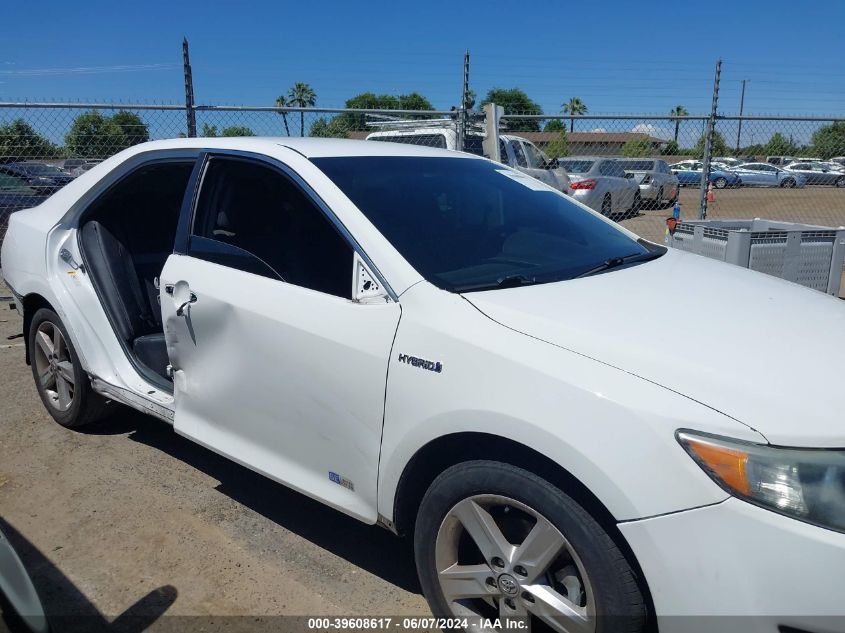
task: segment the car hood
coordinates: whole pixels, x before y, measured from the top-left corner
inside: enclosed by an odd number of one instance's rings
[[[509,328],[594,359],[663,386],[721,412],[761,432],[772,444],[790,446],[845,447],[845,420],[843,416],[842,359],[845,354],[845,302],[787,281],[731,265],[671,249],[657,260],[585,278],[549,284],[464,294],[465,298],[492,319]]]

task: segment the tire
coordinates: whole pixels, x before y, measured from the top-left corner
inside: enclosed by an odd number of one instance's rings
[[[448,468],[431,485],[421,502],[414,532],[415,557],[422,590],[436,618],[481,617],[538,618],[537,612],[558,600],[566,601],[594,631],[640,632],[645,628],[647,608],[634,571],[611,537],[580,504],[549,482],[523,469],[495,461],[470,461]],[[496,541],[521,545],[529,534],[536,537],[537,549],[520,558],[520,549],[497,548]],[[552,609],[561,625],[571,615]],[[551,603],[542,599],[552,595]],[[461,583],[462,572],[468,576]]]
[[[716,178],[713,182],[714,187],[718,189],[724,189],[727,185],[727,180],[723,177],[718,177],[720,178]]]
[[[39,395],[46,409],[57,423],[68,428],[78,428],[104,418],[107,411],[107,401],[92,390],[88,376],[81,364],[65,327],[56,313],[43,307],[34,314],[28,333],[28,341],[33,377]]]
[[[841,176],[835,180],[834,185],[839,188],[841,188],[845,187],[845,176]]]
[[[797,183],[796,182],[793,178],[786,178],[779,184],[783,188],[792,188],[796,187]]]
[[[602,202],[601,209],[601,214],[607,217],[610,217],[612,213],[612,203],[611,194],[607,193],[604,197]]]
[[[638,189],[634,195],[632,205],[629,210],[626,214],[627,217],[634,217],[638,215],[640,210],[643,205],[641,195]]]
[[[676,203],[677,203],[679,199],[680,185],[675,188],[675,194],[673,198],[667,202],[663,208],[673,208]]]

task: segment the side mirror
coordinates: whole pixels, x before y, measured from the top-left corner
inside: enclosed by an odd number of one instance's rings
[[[559,169],[560,167],[559,163],[558,158],[552,158],[546,162],[544,166],[547,169],[552,170]]]
[[[634,174],[629,172],[625,172],[625,176],[623,176],[627,179],[632,179],[634,176]]]

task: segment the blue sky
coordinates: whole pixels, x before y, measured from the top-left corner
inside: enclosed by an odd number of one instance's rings
[[[182,101],[181,36],[190,39],[197,103],[268,105],[297,80],[312,84],[321,106],[341,106],[347,97],[366,90],[396,94],[416,90],[429,97],[436,107],[446,109],[459,102],[464,49],[471,51],[471,85],[481,97],[491,86],[521,87],[548,112],[557,112],[568,97],[581,96],[593,113],[664,113],[681,103],[693,114],[708,111],[715,59],[723,57],[722,113],[738,110],[740,79],[748,79],[746,113],[843,114],[845,99],[844,1],[809,3],[775,0],[725,3],[634,1],[505,3],[492,0],[485,2],[275,2],[172,1],[114,2],[53,0],[36,3],[8,2],[2,11],[4,27],[0,31],[0,100],[76,100],[177,103]]]

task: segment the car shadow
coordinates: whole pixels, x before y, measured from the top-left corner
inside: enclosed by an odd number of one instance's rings
[[[367,525],[292,490],[238,464],[177,434],[165,423],[136,411],[122,407],[120,411],[103,422],[86,428],[82,432],[94,434],[112,434],[129,433],[129,438],[158,450],[193,467],[220,482],[216,487],[219,492],[291,532],[406,591],[421,594],[412,551],[411,539],[399,538],[380,527]]]
[[[110,621],[104,616],[75,584],[17,529],[0,517],[0,529],[5,535],[26,569],[40,599],[51,630],[64,633],[139,633],[146,630],[164,614],[176,600],[178,593],[175,587],[167,585],[154,589],[139,599],[123,613]],[[20,624],[4,612],[9,630],[17,630]],[[4,630],[4,622],[0,619],[0,631]]]

